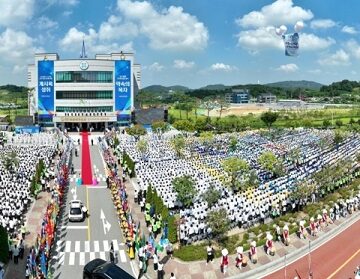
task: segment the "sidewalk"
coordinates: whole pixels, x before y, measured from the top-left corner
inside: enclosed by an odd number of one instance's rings
[[[286,246],[281,242],[275,241],[276,255],[272,256],[267,255],[262,247],[257,247],[258,259],[257,264],[252,264],[249,260],[247,266],[240,269],[235,267],[235,255],[230,255],[228,270],[226,274],[220,273],[220,258],[214,259],[213,263],[206,265],[205,261],[184,262],[176,258],[168,260],[164,266],[165,274],[164,278],[169,278],[172,271],[178,279],[206,279],[227,278],[231,277],[236,278],[260,278],[273,270],[284,267],[285,254],[288,261],[299,256],[308,253],[309,239],[312,244],[312,249],[321,245],[348,227],[350,222],[354,222],[360,218],[360,211],[356,211],[346,219],[342,218],[334,222],[334,224],[328,226],[315,237],[310,236],[305,240],[300,239],[296,234],[290,235],[290,245]],[[133,183],[135,184],[134,180],[130,181],[128,177],[125,184],[127,191],[129,204],[133,219],[140,222],[142,232],[148,233],[145,222],[144,215],[140,210],[140,206],[134,202],[134,197],[135,191]],[[157,278],[157,275],[153,269],[153,264],[150,258],[148,269],[144,277],[151,278]],[[166,254],[163,252],[158,255],[160,262]],[[245,255],[248,255],[248,251],[245,251]],[[135,261],[138,263],[136,256]]]
[[[25,278],[26,259],[31,247],[35,244],[36,238],[38,233],[40,233],[42,221],[47,208],[48,203],[51,197],[50,193],[44,192],[40,192],[37,199],[32,203],[30,209],[26,215],[26,227],[29,232],[26,236],[25,241],[25,245],[24,258],[19,260],[19,264],[14,264],[14,262],[10,260],[6,266],[5,275],[5,279],[21,279]]]

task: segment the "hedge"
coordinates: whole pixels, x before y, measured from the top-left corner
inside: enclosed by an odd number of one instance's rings
[[[8,236],[6,229],[1,226],[0,227],[0,262],[2,262],[6,264],[8,261],[8,253],[9,249]]]
[[[30,191],[31,195],[36,197],[41,188],[40,186],[41,182],[41,178],[44,174],[45,168],[44,160],[40,159],[36,166],[35,173],[31,182],[30,189]]]

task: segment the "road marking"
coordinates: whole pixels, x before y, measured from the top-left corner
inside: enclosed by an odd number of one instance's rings
[[[59,252],[60,252],[61,248],[62,240],[58,240],[56,244],[56,251]]]
[[[90,219],[91,218],[87,217],[88,231],[87,238],[88,236],[88,241],[90,241]],[[86,187],[86,191],[87,205],[88,212],[90,212],[89,201],[88,187]]]
[[[94,252],[100,252],[100,250],[99,241],[94,241]]]
[[[120,257],[120,261],[123,263],[127,262],[126,261],[126,255],[124,250],[119,250]]]
[[[75,252],[80,252],[80,241],[75,241]]]
[[[80,252],[79,257],[79,265],[83,266],[84,264],[85,266],[85,252]]]
[[[93,185],[95,186],[87,186],[87,188],[94,189],[105,189],[108,187],[105,185],[95,185],[97,186]]]
[[[95,252],[90,252],[90,261],[94,260],[95,258]]]
[[[104,249],[105,251],[109,251],[110,249],[109,244],[107,240],[103,240]]]
[[[100,218],[102,221],[104,234],[106,235],[110,230],[111,228],[111,224],[107,221],[104,213],[102,209],[101,208],[100,217]]]
[[[71,266],[75,264],[75,252],[70,252],[69,255],[69,265]]]
[[[65,253],[64,252],[60,252],[59,255],[59,265],[63,265],[65,258]]]
[[[118,242],[115,238],[115,240],[112,240],[112,242],[114,245],[114,251],[119,251],[120,250],[119,247]]]
[[[358,249],[357,252],[356,252],[347,260],[335,271],[327,278],[330,279],[333,277],[343,268],[356,256],[360,253],[360,249]]]
[[[66,226],[66,229],[88,229],[88,226]]]
[[[66,241],[65,250],[65,252],[71,252],[71,241]]]
[[[100,258],[106,261],[106,253],[104,252],[100,252]]]
[[[90,252],[90,242],[89,241],[85,241],[84,245],[85,247],[85,252]]]

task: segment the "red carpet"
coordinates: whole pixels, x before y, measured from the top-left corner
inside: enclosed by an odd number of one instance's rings
[[[92,185],[92,166],[90,152],[88,137],[88,133],[87,132],[83,132],[81,133],[82,137],[82,163],[81,168],[82,166],[81,173],[82,181],[83,185]]]

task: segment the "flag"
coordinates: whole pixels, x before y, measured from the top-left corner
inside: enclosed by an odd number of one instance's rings
[[[41,269],[42,273],[45,275],[45,279],[47,277],[46,262],[45,252],[43,250],[41,256],[40,262],[41,260]]]

